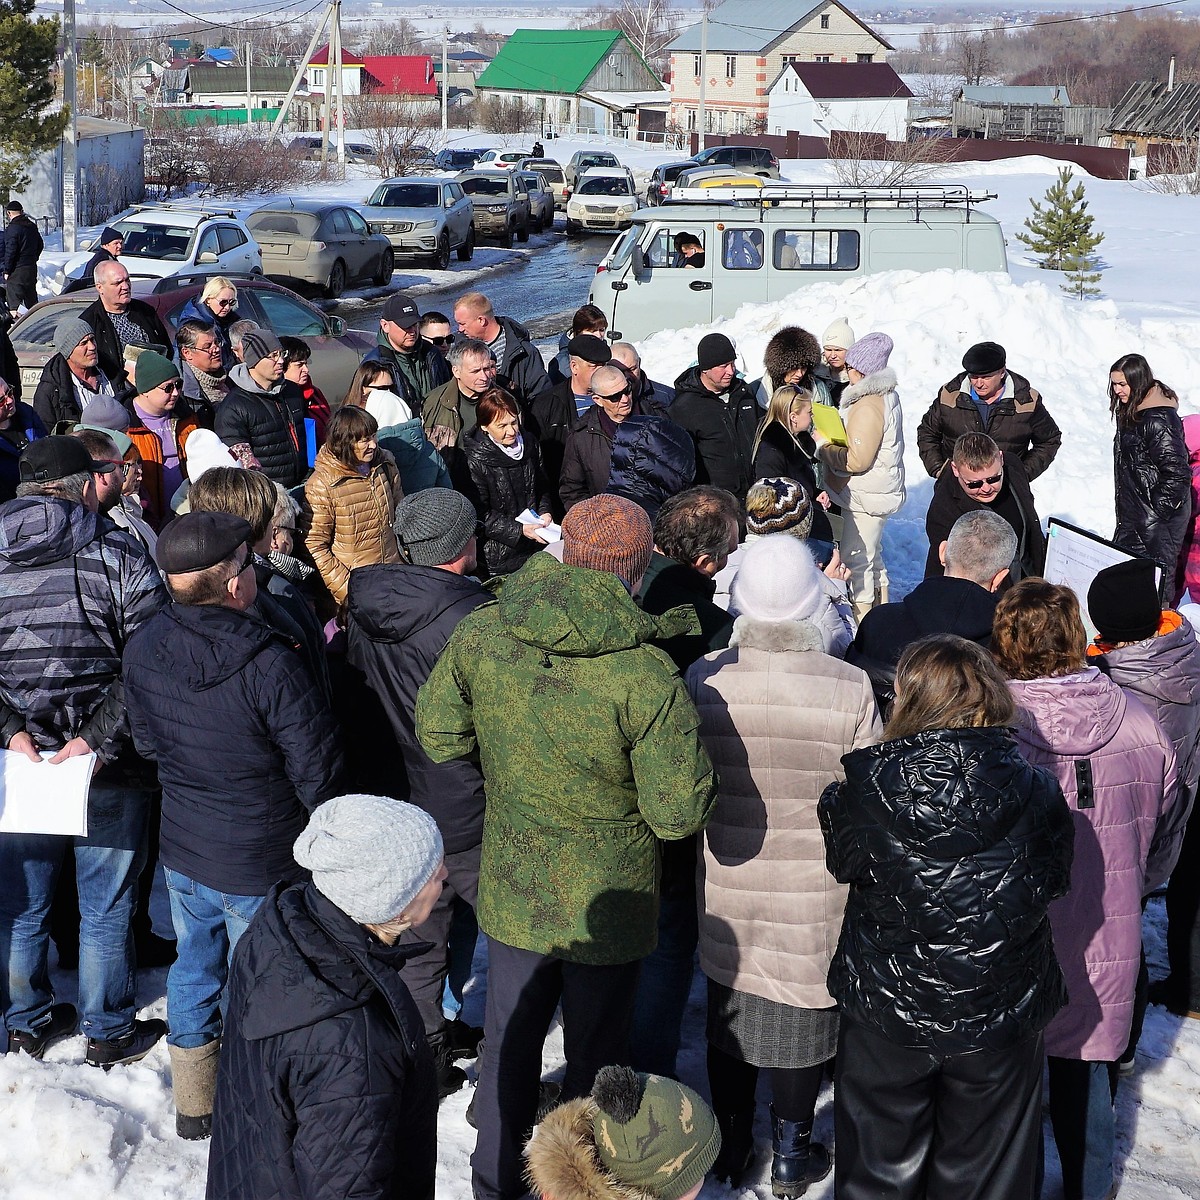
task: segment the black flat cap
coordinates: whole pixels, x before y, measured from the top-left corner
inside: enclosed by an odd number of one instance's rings
[[[243,519],[223,512],[198,512],[186,514],[169,523],[158,538],[156,555],[159,567],[169,575],[185,574],[207,569],[229,558],[239,546],[249,544],[252,537],[251,525]]]

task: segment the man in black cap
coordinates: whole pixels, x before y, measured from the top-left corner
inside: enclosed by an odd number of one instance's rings
[[[970,431],[989,434],[1005,453],[1013,453],[1023,462],[1029,482],[1035,479],[1051,465],[1061,445],[1061,433],[1038,393],[1025,378],[1007,369],[1005,347],[987,340],[971,346],[962,357],[963,371],[945,385],[920,422],[916,438],[922,462],[931,476],[938,476],[950,459],[957,437]]]
[[[250,611],[257,594],[249,523],[229,513],[201,512],[178,517],[159,537],[156,554],[174,601],[131,637],[124,655],[123,678],[131,733],[139,753],[156,763],[162,794],[161,852],[179,953],[167,976],[168,1035],[179,1136],[195,1140],[209,1135],[222,1027],[220,1001],[231,951],[272,886],[301,878],[290,850],[312,810],[337,793],[342,760],[337,731],[326,701],[291,643]]]
[[[565,510],[558,496],[565,445],[569,434],[592,406],[591,379],[597,367],[611,362],[611,351],[606,340],[591,334],[577,334],[569,340],[566,347],[569,367],[569,377],[542,392],[533,400],[530,424],[539,441],[543,466],[550,488],[556,518],[560,518]]]
[[[737,351],[728,336],[712,332],[702,338],[697,347],[697,364],[681,374],[675,383],[676,394],[667,415],[691,434],[696,450],[695,484],[710,484],[724,488],[743,501],[753,481],[753,443],[760,416],[754,393],[736,370]]]
[[[369,725],[373,733],[382,724],[382,738],[372,748],[364,789],[406,800],[428,811],[436,819],[444,841],[447,881],[429,919],[404,939],[432,944],[430,949],[404,963],[404,979],[421,1014],[437,1066],[442,1095],[458,1090],[466,1077],[450,1064],[454,1054],[472,1050],[480,1034],[459,1021],[446,1023],[441,1006],[447,971],[447,944],[456,900],[476,907],[484,812],[483,780],[478,761],[465,758],[433,763],[414,735],[416,696],[460,620],[492,598],[471,574],[475,569],[477,514],[465,496],[449,489],[431,487],[403,499],[397,508],[394,529],[405,563],[360,567],[351,573],[346,618],[349,663],[363,684],[368,713],[383,718]]]
[[[106,226],[102,231],[97,248],[85,266],[81,275],[76,279],[69,279],[61,294],[66,294],[70,292],[94,286],[95,269],[100,263],[116,261],[124,249],[124,235],[114,227]]]
[[[381,361],[391,368],[394,380],[394,389],[415,416],[420,414],[426,397],[435,389],[448,382],[451,377],[450,369],[443,354],[420,334],[421,318],[415,300],[406,292],[396,292],[389,297],[383,307],[376,347],[364,357],[363,362]]]
[[[216,411],[214,427],[218,436],[235,454],[243,466],[257,467],[269,478],[288,489],[302,482],[308,471],[304,422],[306,407],[300,387],[284,378],[284,353],[279,339],[268,329],[253,329],[242,338],[242,361],[234,366],[229,374],[231,389]]]
[[[131,636],[167,602],[162,582],[151,560],[134,540],[98,515],[97,479],[118,470],[115,463],[94,461],[82,442],[72,437],[51,436],[32,442],[21,457],[19,495],[0,510],[0,744],[33,759],[50,750],[53,762],[95,753],[86,836],[7,833],[0,837],[0,980],[9,1049],[41,1057],[49,1043],[73,1033],[78,1020],[87,1038],[86,1062],[103,1068],[141,1059],[166,1031],[162,1020],[136,1020],[135,969],[131,923],[139,871],[143,862],[151,793],[127,753],[124,692],[120,680],[121,655]],[[78,1006],[56,1002],[47,967],[49,933],[46,918],[65,854],[75,856],[81,913]]]

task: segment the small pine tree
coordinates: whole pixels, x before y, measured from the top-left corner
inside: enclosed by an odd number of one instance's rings
[[[1061,285],[1063,291],[1080,299],[1101,295],[1100,288],[1093,286],[1101,280],[1101,273],[1097,270],[1098,260],[1094,254],[1081,254],[1071,253],[1063,261],[1062,266],[1067,282]]]
[[[1031,199],[1033,214],[1023,222],[1029,233],[1018,232],[1016,236],[1040,257],[1043,269],[1062,270],[1069,256],[1090,256],[1105,236],[1091,232],[1095,217],[1089,213],[1083,182],[1077,182],[1074,188],[1069,187],[1074,174],[1069,166],[1060,169],[1058,179],[1046,192],[1043,204]]]

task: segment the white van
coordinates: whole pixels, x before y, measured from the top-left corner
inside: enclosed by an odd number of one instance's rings
[[[610,340],[639,340],[661,329],[703,324],[734,314],[743,303],[778,300],[815,281],[835,281],[890,270],[928,271],[945,268],[1008,272],[1003,231],[998,221],[976,207],[994,196],[958,186],[906,186],[887,188],[847,188],[768,184],[760,188],[734,187],[720,189],[720,200],[711,188],[673,191],[670,203],[634,214],[632,228],[619,237],[598,268],[587,299],[608,315]],[[676,237],[686,233],[700,241],[704,254],[685,257],[676,251]]]

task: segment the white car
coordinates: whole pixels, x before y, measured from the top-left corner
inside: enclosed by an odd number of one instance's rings
[[[585,170],[566,202],[566,229],[568,234],[589,231],[628,229],[640,204],[632,177],[625,168],[596,168]]]
[[[524,150],[513,151],[509,150],[489,149],[477,158],[472,169],[507,170],[514,170],[519,163],[529,157],[528,151]]]
[[[126,215],[109,224],[124,236],[124,248],[119,260],[133,276],[165,277],[198,270],[224,274],[262,274],[262,252],[248,228],[233,212],[165,204],[156,206],[136,206]],[[79,278],[98,242],[66,261],[63,273],[68,278]]]

